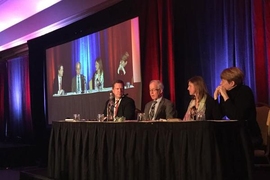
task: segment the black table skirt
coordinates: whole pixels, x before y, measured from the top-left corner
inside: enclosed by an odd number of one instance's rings
[[[113,122],[100,123],[96,122],[53,122],[49,146],[48,169],[49,176],[55,179],[83,180],[86,179],[96,180],[101,179],[107,180],[111,179],[118,180],[136,179],[141,180],[166,180],[198,180],[213,180],[226,179],[230,180],[237,179],[252,179],[252,164],[249,144],[246,140],[244,131],[237,121],[216,122],[216,121],[198,121],[194,122],[156,122],[152,123],[136,122],[113,123]]]

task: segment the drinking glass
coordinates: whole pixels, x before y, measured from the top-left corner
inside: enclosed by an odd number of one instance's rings
[[[97,117],[97,121],[99,122],[103,122],[104,120],[104,114],[98,114]]]
[[[77,121],[80,121],[80,114],[73,114],[74,119],[73,117],[73,119]]]
[[[127,82],[126,85],[127,88],[130,88],[130,82]]]
[[[77,114],[73,114],[73,119],[76,120],[77,120]]]
[[[137,118],[138,121],[145,121],[146,119],[145,117],[145,113],[138,113]]]
[[[197,115],[197,120],[205,120],[205,113],[203,112],[198,112]]]

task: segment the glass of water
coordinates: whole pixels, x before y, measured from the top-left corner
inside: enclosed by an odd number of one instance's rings
[[[104,114],[98,114],[97,117],[97,121],[99,122],[103,122],[104,120]]]

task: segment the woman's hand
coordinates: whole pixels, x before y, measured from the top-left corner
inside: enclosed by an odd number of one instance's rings
[[[214,100],[216,100],[220,94],[219,87],[219,86],[215,89],[214,96]]]
[[[214,99],[216,100],[219,94],[220,95],[223,97],[224,101],[225,101],[230,98],[228,97],[227,92],[227,91],[224,87],[220,86],[218,86],[215,91],[214,94]]]

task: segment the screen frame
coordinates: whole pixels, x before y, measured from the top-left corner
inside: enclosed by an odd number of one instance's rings
[[[52,44],[46,47],[45,50],[45,55],[47,50],[48,49],[71,42],[80,38],[90,35],[117,25],[130,20],[136,18],[138,19],[138,29],[139,31],[139,17],[137,16],[134,17],[128,18],[119,22],[108,25],[104,28],[99,28],[94,31],[91,29],[86,33],[81,33],[80,36],[74,36],[73,38],[69,38],[64,41],[59,41],[58,43]],[[45,57],[44,68],[44,99],[45,103],[44,108],[46,121],[49,126],[51,123],[50,119],[49,121],[48,103],[48,95],[49,97],[48,90],[47,73],[48,73],[47,60],[46,55]],[[140,90],[139,105],[135,105],[140,109],[141,108],[141,104],[142,100],[141,101],[142,93],[142,88],[140,84]],[[141,70],[141,64],[140,67],[140,83],[142,83]],[[139,41],[139,52],[142,51],[141,50],[140,43]],[[140,52],[139,54],[140,61],[141,61],[141,57]],[[138,40],[140,41],[140,32],[139,35]]]

